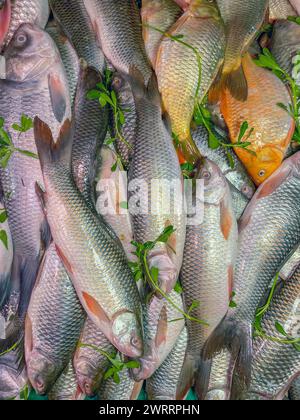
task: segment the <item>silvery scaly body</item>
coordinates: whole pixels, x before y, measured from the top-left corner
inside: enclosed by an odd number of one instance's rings
[[[9,295],[10,286],[11,278],[11,271],[13,259],[13,245],[8,222],[4,205],[0,201],[0,214],[5,219],[3,223],[0,222],[0,231],[6,232],[7,240],[7,247],[5,242],[0,241],[0,300],[0,339],[4,339],[5,323],[5,319],[7,318],[7,314],[5,314],[5,304]],[[4,319],[2,314],[4,310]]]
[[[35,137],[42,167],[46,193],[42,195],[47,213],[47,217],[57,249],[71,278],[80,300],[89,317],[119,351],[130,357],[139,357],[143,352],[143,337],[141,315],[141,305],[137,287],[133,278],[124,253],[118,241],[107,228],[107,226],[88,205],[75,185],[71,171],[71,162],[73,130],[70,121],[65,124],[60,134],[57,147],[55,146],[51,132],[45,123],[36,118],[35,123]]]
[[[66,78],[62,62],[58,51],[52,39],[46,32],[31,24],[25,24],[20,26],[5,52],[7,80],[0,80],[0,115],[5,119],[4,128],[8,132],[15,147],[36,154],[37,150],[35,145],[33,128],[24,133],[17,132],[12,129],[12,124],[19,123],[23,114],[33,119],[37,115],[43,116],[44,120],[48,123],[56,138],[65,119],[70,117],[70,101]],[[19,302],[18,314],[13,308],[15,315],[13,319],[14,324],[7,333],[8,337],[18,328],[19,320],[22,322],[28,305],[32,288],[34,284],[44,247],[49,242],[49,230],[40,203],[35,190],[36,182],[43,186],[41,167],[38,159],[15,151],[11,156],[5,169],[1,169],[1,179],[4,201],[8,214],[10,228],[14,245],[14,257],[12,273],[11,296],[11,307],[15,307],[15,301]]]
[[[85,397],[78,388],[76,377],[72,363],[70,361],[68,365],[57,381],[54,386],[48,394],[48,399],[51,400],[83,400]]]
[[[289,396],[290,400],[300,400],[300,377],[293,382],[291,387],[289,391]]]
[[[0,357],[0,400],[17,399],[24,388],[27,384],[28,380],[24,360],[23,350],[17,349],[6,354]]]
[[[233,376],[234,364],[231,355],[226,349],[213,358],[212,363],[209,381],[206,394],[202,395],[204,400],[230,400],[232,377]]]
[[[76,50],[79,59],[83,59],[91,66],[102,73],[105,68],[105,58],[99,45],[95,31],[90,18],[89,17],[83,0],[70,0],[66,1],[56,0],[50,0],[49,3],[55,19],[58,23]]]
[[[262,330],[268,337],[273,337],[279,341],[277,342],[260,337],[254,339],[253,348],[253,359],[251,368],[252,374],[248,390],[244,389],[238,378],[234,378],[232,394],[232,399],[255,400],[282,400],[286,394],[292,383],[300,375],[300,352],[295,349],[292,345],[280,342],[281,340],[292,339],[299,339],[300,333],[300,266],[298,266],[287,281],[282,289],[274,298],[268,311],[264,316],[262,323]],[[287,336],[280,333],[276,327],[276,323],[280,324],[286,332]]]
[[[173,349],[163,363],[146,382],[146,391],[149,400],[176,400],[176,396],[177,386],[179,381],[181,369],[183,364],[187,345],[187,331],[184,327]]]
[[[296,13],[291,4],[289,0],[269,0],[269,19],[273,21],[273,20],[282,19],[287,19],[288,17],[296,15]]]
[[[194,301],[200,302],[198,306],[190,313],[199,320],[205,321],[208,325],[203,325],[196,322],[187,320],[188,336],[188,345],[178,392],[179,398],[183,398],[195,381],[196,388],[199,398],[203,397],[207,386],[207,377],[209,368],[201,358],[201,352],[206,340],[227,312],[233,285],[233,277],[235,260],[237,252],[238,229],[236,220],[232,206],[230,192],[226,179],[217,165],[207,159],[203,164],[197,179],[204,181],[204,198],[197,198],[197,206],[204,207],[204,216],[203,221],[199,220],[197,224],[187,227],[187,235],[183,263],[180,276],[183,292],[185,311],[192,307]]]
[[[271,280],[276,274],[299,244],[300,238],[299,196],[300,188],[300,154],[298,153],[285,161],[282,165],[257,191],[246,210],[240,223],[239,232],[239,250],[235,266],[234,285],[236,308],[229,309],[227,315],[215,330],[205,345],[204,356],[206,358],[226,347],[230,350],[234,358],[238,357],[237,372],[248,384],[250,375],[252,352],[252,325],[257,307],[267,290]]]

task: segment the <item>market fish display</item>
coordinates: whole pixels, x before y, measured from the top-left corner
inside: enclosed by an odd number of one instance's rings
[[[221,91],[228,89],[233,97],[237,100],[244,101],[248,98],[248,80],[244,73],[244,69],[242,65],[242,57],[254,40],[257,32],[260,28],[263,22],[266,13],[269,0],[250,0],[246,2],[242,2],[238,0],[216,0],[222,17],[225,24],[226,40],[226,47],[224,64],[222,70],[214,86],[214,91],[210,93],[213,100],[217,99]]]
[[[162,97],[163,106],[170,118],[172,130],[179,140],[179,154],[182,160],[194,164],[199,160],[200,154],[191,137],[190,127],[196,102],[201,102],[208,91],[217,74],[224,57],[225,41],[224,27],[215,2],[206,0],[202,1],[195,0],[169,31],[172,37],[183,36],[184,42],[188,44],[193,48],[188,48],[184,45],[169,38],[165,37],[162,42],[158,52],[156,67],[159,87]],[[198,53],[201,58],[201,70],[200,67]]]
[[[163,34],[167,32],[180,16],[182,12],[181,8],[172,0],[164,0],[160,1],[154,0],[143,0],[142,4],[141,15],[143,26],[143,37],[147,54],[153,68],[155,69],[158,50],[164,36]]]
[[[102,222],[87,205],[80,193],[76,188],[73,181],[70,167],[72,147],[72,128],[70,122],[66,122],[61,132],[58,140],[60,147],[54,148],[54,141],[49,127],[37,118],[35,122],[35,137],[43,172],[46,192],[43,196],[47,213],[47,217],[56,246],[75,287],[81,302],[89,317],[105,334],[118,350],[131,357],[139,357],[143,352],[143,342],[141,318],[141,304],[139,299],[138,290],[126,261],[125,255],[118,242],[108,231]],[[47,151],[49,147],[53,148],[50,156]],[[58,211],[61,217],[57,218]]]
[[[129,74],[130,67],[134,66],[140,71],[143,76],[144,83],[147,84],[151,76],[151,68],[148,61],[142,37],[141,26],[141,21],[138,8],[136,4],[135,0],[100,0],[84,0],[85,7],[92,21],[95,32],[96,32],[103,51],[110,64],[118,71],[122,73]]]
[[[90,18],[89,17],[83,0],[70,0],[66,1],[56,0],[50,0],[49,3],[55,19],[58,23],[76,50],[78,57],[83,59],[91,66],[102,73],[105,67],[105,59],[100,46]]]
[[[248,382],[251,374],[252,346],[252,326],[256,311],[262,298],[265,294],[271,281],[290,255],[298,245],[300,240],[300,219],[298,215],[298,202],[297,198],[300,190],[299,164],[300,154],[297,153],[283,163],[280,169],[275,172],[257,191],[243,215],[239,228],[239,248],[235,266],[234,285],[236,308],[230,308],[226,316],[208,339],[204,351],[204,358],[210,357],[215,353],[226,347],[230,350],[234,358],[238,358],[237,363],[237,373]]]
[[[200,207],[204,204],[204,218],[196,224],[187,227],[187,235],[183,263],[180,276],[183,292],[184,303],[186,311],[193,306],[194,300],[200,303],[191,313],[194,317],[207,323],[209,325],[203,325],[199,323],[187,320],[188,336],[188,343],[178,391],[178,396],[181,400],[196,381],[196,389],[200,397],[204,375],[202,371],[206,369],[205,362],[201,360],[201,352],[206,340],[227,312],[233,286],[234,264],[237,251],[237,245],[238,233],[236,220],[232,206],[229,187],[226,180],[221,171],[213,162],[206,160],[197,178],[204,181],[204,193],[203,204],[198,197],[196,205]]]
[[[221,103],[221,111],[228,126],[232,143],[236,143],[239,135],[242,124],[246,121],[249,127],[247,141],[252,144],[246,149],[235,148],[235,152],[243,163],[256,185],[263,183],[281,164],[291,140],[294,130],[294,121],[290,115],[278,105],[280,103],[288,107],[291,100],[288,92],[284,84],[274,74],[267,70],[259,67],[255,64],[249,54],[242,59],[242,64],[248,87],[248,96],[245,102],[240,102],[235,99],[227,89],[222,96]],[[250,134],[249,130],[253,130]]]

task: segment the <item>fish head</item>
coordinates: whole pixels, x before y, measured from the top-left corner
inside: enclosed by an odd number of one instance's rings
[[[47,357],[42,354],[35,349],[32,353],[30,358],[27,362],[27,369],[28,377],[31,383],[37,394],[41,395],[45,395],[50,389],[53,384],[56,380],[59,375],[59,367]]]
[[[198,174],[198,179],[204,181],[204,199],[205,203],[218,205],[224,197],[226,192],[226,188],[228,188],[227,182],[222,172],[218,166],[213,162],[208,159],[205,159]]]
[[[137,316],[132,312],[125,311],[118,314],[114,318],[112,324],[112,336],[113,344],[120,352],[129,357],[137,358],[142,356],[144,347],[143,342],[143,337],[141,324]]]
[[[25,387],[27,383],[27,377],[25,368],[21,373],[16,369],[11,366],[0,363],[0,400],[7,400],[18,397],[20,393]]]
[[[138,360],[140,366],[135,368],[130,369],[130,375],[134,381],[138,382],[143,381],[151,377],[157,368],[159,362],[159,358],[156,352],[150,351],[154,349],[149,349],[149,353],[144,357]]]
[[[77,362],[75,362],[76,366],[76,374],[77,382],[80,388],[84,394],[90,397],[94,396],[96,392],[98,383],[100,382],[101,376],[101,372],[97,372],[97,378],[95,377],[95,373],[97,370],[88,360],[81,359]]]
[[[49,34],[33,24],[26,23],[21,25],[20,26],[14,35],[7,48],[4,55],[6,60],[6,78],[12,81],[21,82],[31,80],[37,80],[39,76],[52,67],[54,63],[60,60],[58,51]]]

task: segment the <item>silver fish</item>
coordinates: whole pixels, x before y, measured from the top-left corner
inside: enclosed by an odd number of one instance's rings
[[[292,400],[300,400],[300,377],[293,382],[291,387],[289,391],[289,399]]]
[[[11,283],[10,284],[11,276],[11,271],[13,259],[13,245],[10,231],[5,209],[3,204],[0,200],[0,216],[2,216],[4,221],[0,222],[0,230],[7,239],[7,248],[5,242],[0,241],[0,305],[0,338],[3,338],[5,328],[4,327],[4,323],[2,326],[2,316],[1,314],[4,309],[3,306],[6,303],[10,293],[10,289]],[[5,315],[3,319],[7,319],[7,315]]]
[[[288,0],[269,0],[269,18],[271,21],[281,19],[286,19],[291,16],[295,16],[297,14],[296,13],[291,4]]]
[[[146,382],[146,391],[149,400],[176,400],[176,395],[177,385],[179,381],[180,374],[184,360],[185,353],[187,345],[187,331],[184,327],[172,351],[164,362]]]
[[[60,133],[58,146],[54,149],[54,141],[49,127],[39,119],[35,118],[35,137],[43,172],[46,193],[42,194],[52,235],[65,266],[71,278],[80,300],[89,317],[119,351],[130,357],[140,357],[143,352],[143,337],[141,315],[141,305],[138,290],[127,262],[125,254],[118,241],[109,232],[105,223],[90,208],[75,185],[71,172],[72,136],[72,124],[67,122]],[[48,153],[50,146],[52,154]]]
[[[260,337],[255,338],[253,346],[252,374],[249,389],[245,390],[238,377],[234,377],[231,399],[256,400],[282,400],[286,394],[292,383],[299,376],[300,370],[300,352],[295,349],[292,345],[285,344],[279,341],[287,338],[276,329],[276,323],[280,324],[290,338],[299,339],[300,335],[300,267],[299,265],[285,284],[281,292],[275,296],[268,311],[264,316],[262,323],[262,329],[267,336],[276,338],[279,342]]]
[[[107,59],[114,68],[120,72],[128,75],[130,68],[133,64],[142,74],[146,85],[152,75],[151,68],[146,55],[142,34],[141,20],[135,0],[84,0],[85,7],[93,23],[93,26],[97,35],[103,51]]]
[[[45,32],[33,24],[23,24],[19,28],[5,51],[7,80],[0,80],[0,114],[5,120],[4,128],[9,134],[15,147],[36,154],[33,129],[21,134],[12,129],[12,124],[19,123],[23,113],[32,119],[37,115],[42,116],[49,125],[56,138],[65,118],[70,118],[71,111],[70,100],[65,73],[58,50],[50,36]],[[40,203],[35,190],[36,182],[43,186],[43,180],[39,160],[14,151],[9,160],[6,169],[1,169],[0,173],[5,205],[9,216],[9,224],[14,245],[14,256],[12,274],[12,289],[11,294],[13,301],[20,301],[18,313],[14,317],[14,322],[18,325],[18,318],[22,321],[27,309],[32,288],[34,284],[45,244],[49,243],[49,230]]]
[[[198,396],[202,399],[207,379],[204,373],[208,371],[206,363],[201,360],[201,352],[206,340],[225,315],[227,311],[233,285],[233,277],[235,260],[237,252],[238,228],[231,201],[230,191],[226,179],[217,165],[206,159],[198,175],[198,180],[204,181],[204,197],[197,200],[197,206],[204,207],[204,218],[193,225],[187,227],[187,235],[183,263],[180,276],[183,292],[185,311],[192,307],[194,301],[199,302],[199,306],[190,313],[197,318],[209,324],[206,326],[196,322],[187,320],[188,336],[188,345],[178,392],[178,396],[181,400],[195,381]]]
[[[105,58],[99,45],[91,20],[88,15],[83,0],[50,0],[49,3],[55,19],[59,24],[74,47],[77,53],[78,57],[83,59],[91,66],[102,73],[105,68]]]
[[[207,393],[203,396],[205,400],[230,400],[231,386],[233,372],[234,368],[234,364],[231,357],[230,353],[227,351],[223,351],[219,354],[218,354],[213,358],[212,363]]]
[[[282,165],[257,191],[246,210],[240,222],[239,249],[235,267],[234,283],[235,301],[238,306],[234,309],[229,309],[226,316],[212,334],[205,346],[204,353],[204,358],[210,357],[215,353],[226,347],[231,351],[233,358],[237,360],[237,367],[240,378],[248,384],[251,373],[252,345],[252,325],[257,308],[269,285],[270,281],[282,267],[290,255],[298,246],[300,239],[300,227],[299,202],[297,198],[300,192],[300,154],[298,153],[285,161]]]
[[[9,29],[10,22],[11,16],[11,1],[9,0],[1,0],[0,7],[0,52],[1,52],[5,38]]]
[[[4,355],[0,356],[0,400],[18,399],[22,390],[24,389],[28,381],[24,361],[22,345],[15,350],[11,351]]]
[[[83,400],[85,397],[79,389],[77,384],[76,377],[73,366],[71,361],[69,363],[65,370],[62,374],[57,381],[54,386],[48,394],[48,399],[51,400]]]

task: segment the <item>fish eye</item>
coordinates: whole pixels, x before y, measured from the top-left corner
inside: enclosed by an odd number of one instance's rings
[[[262,177],[265,176],[266,172],[266,171],[262,169],[263,170],[260,170],[258,174],[260,176],[258,177]]]
[[[209,180],[211,177],[211,173],[208,171],[203,171],[202,176],[203,179],[205,180]]]
[[[19,34],[17,37],[17,43],[20,45],[24,45],[22,44],[26,43],[27,39],[27,36],[24,34]]]
[[[139,341],[136,337],[132,337],[130,341],[131,345],[134,347],[138,347],[139,343]]]

